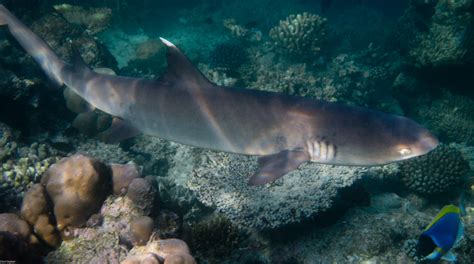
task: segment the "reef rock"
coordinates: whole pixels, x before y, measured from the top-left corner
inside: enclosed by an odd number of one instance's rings
[[[195,264],[196,262],[192,256],[191,256],[189,248],[185,242],[181,240],[177,239],[164,239],[162,240],[156,239],[150,241],[147,245],[140,247],[135,247],[131,250],[127,259],[122,262],[122,264],[135,264],[156,263],[160,262],[151,262],[151,260],[157,260],[164,259],[164,264]]]

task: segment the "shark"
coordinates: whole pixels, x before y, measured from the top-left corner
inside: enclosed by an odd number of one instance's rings
[[[249,179],[249,185],[262,185],[272,182],[307,162],[351,166],[377,166],[423,155],[437,147],[439,141],[430,131],[409,118],[385,113],[365,108],[278,93],[217,85],[208,80],[174,44],[163,38],[159,38],[167,49],[167,68],[164,74],[155,80],[119,76],[95,72],[85,64],[79,55],[69,64],[56,55],[49,46],[2,5],[0,5],[0,25],[7,26],[11,34],[54,83],[67,86],[93,106],[115,117],[104,138],[119,141],[141,134],[155,136],[171,141],[200,148],[239,154],[258,156],[258,169]]]

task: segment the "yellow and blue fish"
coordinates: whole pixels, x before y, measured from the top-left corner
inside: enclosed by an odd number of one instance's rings
[[[463,237],[464,229],[461,217],[462,211],[459,207],[452,205],[447,205],[440,211],[432,222],[428,225],[420,236],[418,242],[417,251],[419,255],[423,257],[423,260],[430,261],[437,261],[441,259],[452,262],[456,261],[456,256],[451,252],[452,248],[458,244]]]

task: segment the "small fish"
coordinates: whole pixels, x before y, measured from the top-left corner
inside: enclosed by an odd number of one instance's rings
[[[452,205],[447,205],[440,211],[432,222],[428,225],[420,236],[418,241],[417,250],[418,255],[423,257],[423,260],[428,261],[437,261],[441,259],[451,262],[456,261],[456,256],[450,251],[454,247],[462,240],[464,232],[464,227],[461,218],[461,210],[459,207]]]

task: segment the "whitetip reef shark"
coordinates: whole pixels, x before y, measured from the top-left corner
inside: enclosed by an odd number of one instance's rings
[[[425,154],[438,146],[438,139],[426,129],[408,118],[384,113],[368,109],[312,99],[262,91],[220,86],[209,81],[186,57],[176,46],[166,39],[160,38],[167,47],[167,70],[157,81],[96,73],[79,58],[71,65],[58,58],[49,46],[4,7],[0,4],[0,25],[7,25],[12,35],[41,67],[51,80],[60,85],[66,85],[95,107],[115,117],[107,136],[117,141],[140,134],[145,134],[196,147],[233,153],[258,156],[259,169],[249,180],[250,185],[262,185],[275,180],[309,161],[326,164],[366,166],[381,165]]]

